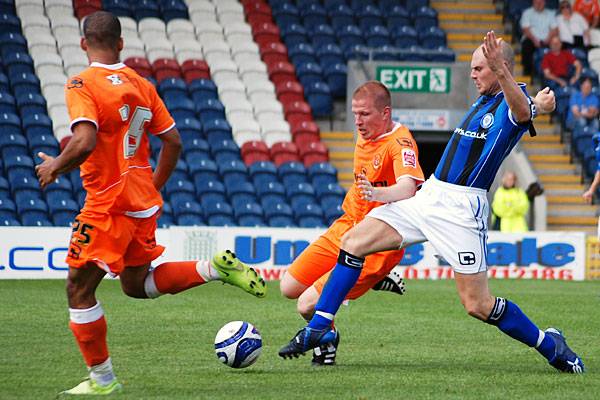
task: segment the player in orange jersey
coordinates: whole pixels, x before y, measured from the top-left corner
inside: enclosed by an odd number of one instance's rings
[[[53,182],[57,176],[80,166],[83,185],[87,193],[85,205],[75,220],[67,258],[69,269],[67,280],[67,293],[70,315],[70,326],[89,370],[89,378],[63,394],[102,395],[120,391],[121,387],[114,374],[106,340],[107,325],[102,308],[95,296],[95,290],[105,275],[119,276],[124,293],[134,298],[154,298],[166,293],[174,294],[212,280],[220,280],[237,286],[258,297],[264,296],[266,287],[255,271],[244,265],[229,251],[219,253],[210,261],[166,262],[151,270],[150,265],[165,249],[155,241],[156,220],[164,203],[159,192],[173,171],[181,151],[181,140],[172,118],[150,83],[119,61],[119,54],[123,47],[119,19],[107,12],[100,11],[86,17],[83,26],[82,48],[87,54],[91,66],[77,76],[70,78],[65,89],[73,136],[61,154],[55,158],[39,152],[43,162],[35,168],[42,188]],[[149,149],[148,134],[158,135],[162,142],[162,149],[154,173],[149,163]]]
[[[344,213],[326,232],[301,253],[289,268],[282,280],[280,287],[282,294],[288,298],[297,299],[298,312],[309,321],[314,312],[314,307],[333,267],[336,263],[339,254],[341,238],[349,229],[362,220],[371,209],[385,203],[412,197],[424,179],[418,160],[418,150],[412,135],[406,127],[391,120],[391,95],[384,85],[376,81],[370,81],[357,88],[353,94],[352,105],[356,126],[359,136],[354,151],[354,168],[355,182],[347,193],[342,206]],[[348,299],[356,299],[372,288],[392,288],[400,294],[404,291],[403,283],[398,275],[393,273],[387,276],[403,257],[404,249],[373,254],[367,257],[363,270],[357,282],[348,295]],[[334,365],[339,335],[333,344],[314,349],[312,362],[316,365]]]

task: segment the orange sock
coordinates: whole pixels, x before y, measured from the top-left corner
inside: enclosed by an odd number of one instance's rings
[[[87,309],[70,309],[70,327],[75,337],[86,364],[89,367],[100,364],[106,361],[109,356],[106,338],[107,334],[107,324],[99,302],[94,306]]]
[[[160,264],[150,273],[146,279],[146,292],[149,297],[158,297],[153,295],[151,287],[149,291],[148,279],[152,279],[158,295],[167,293],[171,294],[175,294],[188,289],[205,283],[206,281],[199,273],[197,269],[197,261],[182,261],[180,262],[168,262]]]

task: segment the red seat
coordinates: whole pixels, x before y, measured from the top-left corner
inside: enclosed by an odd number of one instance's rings
[[[278,99],[283,103],[287,103],[297,101],[304,101],[305,99],[302,85],[296,81],[285,81],[279,83],[276,87],[276,91]]]
[[[192,59],[184,61],[181,67],[181,71],[182,69],[184,79],[188,84],[197,79],[211,79],[210,70],[208,65],[205,60],[199,59]]]
[[[260,46],[259,50],[262,58],[266,65],[273,65],[279,62],[289,62],[288,54],[287,53],[287,49],[285,45],[278,41],[276,42],[270,42]]]
[[[246,16],[247,21],[251,26],[258,25],[265,23],[273,23],[272,15],[272,11],[269,5],[261,1],[248,1],[243,3],[244,9]]]
[[[304,164],[307,168],[313,164],[319,162],[329,162],[328,150],[324,143],[319,141],[320,142],[312,142],[308,143],[299,149],[299,154]]]
[[[271,158],[276,166],[278,167],[282,164],[288,162],[295,161],[299,162],[300,160],[297,147],[294,143],[290,142],[277,142],[272,145],[270,150]]]
[[[291,81],[296,80],[295,70],[293,65],[290,62],[282,61],[274,64],[267,64],[267,67],[270,80],[277,86],[287,81]]]
[[[182,76],[181,70],[176,60],[172,59],[162,58],[158,58],[152,65],[153,72],[156,79],[159,84],[163,79],[171,78],[181,78]]]
[[[73,6],[75,13],[76,17],[81,20],[84,17],[94,12],[98,11],[102,9],[102,4],[101,0],[73,0]]]
[[[136,71],[140,75],[146,78],[152,76],[152,68],[149,62],[146,58],[138,57],[130,57],[123,62],[128,66]]]
[[[284,112],[286,119],[291,125],[299,121],[293,118],[298,115],[303,117],[298,120],[312,120],[312,112],[310,106],[307,102],[303,101],[292,101],[294,102],[283,103]]]
[[[291,124],[290,123],[290,127],[294,143],[296,143],[299,148],[311,142],[320,141],[320,134],[318,125],[314,121],[298,120]]]
[[[250,165],[257,161],[270,161],[270,157],[269,150],[265,142],[261,141],[250,141],[243,144],[240,149],[240,153],[246,165]]]
[[[252,25],[253,36],[256,43],[261,47],[266,44],[272,42],[276,42],[280,41],[280,33],[279,29],[275,23],[271,22],[265,22],[257,25]]]

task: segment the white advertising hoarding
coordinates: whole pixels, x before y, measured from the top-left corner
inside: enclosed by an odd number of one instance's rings
[[[228,228],[206,227],[173,227],[169,229],[158,229],[157,241],[168,248],[156,262],[175,260],[207,259],[218,250],[229,248],[235,251],[239,258],[257,268],[266,280],[278,280],[289,264],[324,230],[318,229],[284,228]],[[488,241],[488,261],[490,277],[497,278],[568,280],[583,280],[585,273],[585,237],[584,233],[544,232],[530,232],[523,234],[503,234],[490,231]],[[1,227],[0,232],[0,279],[65,279],[67,267],[64,262],[71,229],[65,228]],[[452,277],[452,270],[444,261],[437,258],[433,247],[428,242],[407,248],[405,256],[398,268],[407,279],[446,279]]]

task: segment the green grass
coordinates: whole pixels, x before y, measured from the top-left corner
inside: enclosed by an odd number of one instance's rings
[[[165,296],[156,300],[134,300],[122,295],[117,281],[103,281],[98,294],[105,310],[109,326],[109,346],[116,372],[124,387],[123,399],[478,399],[599,399],[600,393],[600,282],[491,281],[492,291],[516,302],[542,328],[552,325],[563,329],[571,346],[583,357],[588,371],[583,377],[556,373],[537,352],[505,336],[495,328],[466,316],[456,294],[453,281],[410,281],[407,295],[373,292],[340,311],[337,321],[342,337],[338,365],[332,368],[312,368],[309,356],[295,360],[280,360],[276,352],[304,324],[295,312],[295,303],[279,296],[277,283],[270,283],[268,298],[256,299],[235,288],[212,283],[176,296]],[[0,281],[0,399],[51,399],[58,392],[76,384],[87,373],[67,325],[68,319],[63,281]],[[264,344],[263,353],[256,364],[244,370],[230,369],[217,361],[213,348],[214,335],[225,322],[241,319],[254,323],[262,333]]]

